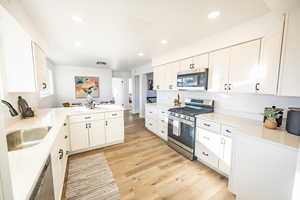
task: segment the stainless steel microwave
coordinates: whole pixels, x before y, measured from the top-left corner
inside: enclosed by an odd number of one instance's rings
[[[191,72],[179,73],[177,76],[177,87],[180,91],[180,89],[185,90],[207,90],[208,86],[208,68],[204,68],[199,70]]]

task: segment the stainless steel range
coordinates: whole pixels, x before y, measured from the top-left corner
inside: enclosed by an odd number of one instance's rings
[[[214,100],[208,100],[190,99],[185,102],[185,107],[176,108],[172,108],[167,111],[169,111],[168,130],[168,145],[191,160],[196,159],[194,151],[195,151],[195,143],[196,121],[196,115],[214,112]]]

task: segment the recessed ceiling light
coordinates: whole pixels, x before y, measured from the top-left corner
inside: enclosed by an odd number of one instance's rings
[[[167,44],[169,42],[166,40],[161,40],[161,44]]]
[[[77,23],[82,23],[83,21],[83,19],[81,17],[77,16],[72,16],[72,20]]]
[[[218,17],[219,15],[220,17],[220,12],[218,11],[214,11],[210,13],[209,12],[208,17],[209,19],[213,19]]]
[[[140,52],[139,54],[138,52],[138,56],[142,57],[143,55],[144,57],[144,53]]]
[[[78,41],[76,42],[75,42],[74,46],[76,47],[80,47],[81,45],[82,44]]]

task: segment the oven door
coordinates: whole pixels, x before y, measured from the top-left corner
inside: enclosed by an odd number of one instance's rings
[[[204,69],[200,72],[192,73],[188,73],[178,74],[177,77],[177,87],[180,89],[186,89],[203,90],[207,90],[208,84],[208,69]]]
[[[170,116],[168,122],[168,141],[172,142],[184,149],[192,153],[194,152],[195,136],[195,127],[194,122],[192,122],[180,119],[175,118]]]

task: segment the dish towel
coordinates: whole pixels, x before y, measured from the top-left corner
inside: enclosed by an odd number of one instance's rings
[[[173,120],[173,135],[177,136],[178,138],[180,135],[180,122],[176,120]]]

